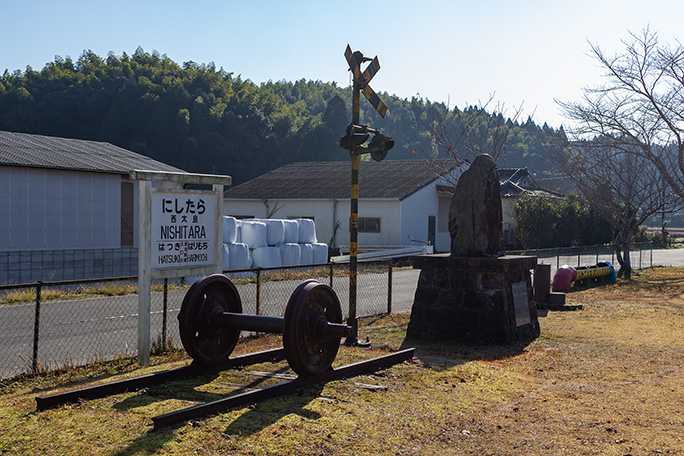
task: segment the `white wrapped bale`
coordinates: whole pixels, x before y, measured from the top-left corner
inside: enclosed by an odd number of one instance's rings
[[[244,243],[236,243],[234,244],[228,244],[227,246],[229,251],[230,267],[231,270],[246,269],[250,268],[252,264],[252,259],[251,261],[249,246]]]
[[[258,248],[252,250],[251,253],[254,267],[260,267],[264,268],[279,267],[281,266],[281,252],[279,248],[275,247],[266,246]]]
[[[227,216],[223,216],[223,226],[222,230],[223,234],[223,243],[228,244],[233,244],[237,242],[237,235],[238,225],[237,220],[233,217]]]
[[[307,219],[298,219],[299,231],[299,244],[311,244],[317,242],[315,230],[315,225],[313,220]]]
[[[299,244],[301,251],[301,259],[300,265],[308,265],[313,264],[313,248],[312,244],[303,244]]]
[[[328,262],[328,245],[324,243],[312,243],[313,253],[313,261],[312,259],[313,264],[320,264]]]
[[[241,242],[248,245],[250,249],[255,249],[267,246],[267,226],[264,222],[241,220],[240,223],[240,232]]]
[[[226,270],[230,269],[230,259],[229,248],[228,246],[225,242],[222,247],[222,270]]]
[[[271,246],[275,246],[284,242],[285,235],[284,220],[274,219],[259,220],[267,224],[267,245]]]
[[[282,266],[296,266],[300,264],[301,253],[301,249],[299,243],[282,243],[277,246],[280,249]]]
[[[241,221],[239,220],[237,220],[236,233],[236,238],[235,243],[242,243],[241,236]]]
[[[283,220],[284,226],[284,243],[299,243],[299,224],[297,220]]]

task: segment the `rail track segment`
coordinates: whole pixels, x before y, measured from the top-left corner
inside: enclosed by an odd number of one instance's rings
[[[292,294],[283,317],[242,314],[241,300],[234,284],[224,275],[214,274],[195,281],[186,294],[179,315],[180,334],[185,349],[194,361],[188,366],[37,397],[37,410],[45,410],[62,404],[107,396],[140,389],[175,380],[286,358],[291,369],[297,374],[297,378],[259,389],[229,396],[151,418],[156,430],[223,411],[235,407],[285,395],[316,384],[373,372],[412,359],[415,349],[411,348],[333,369],[332,364],[339,350],[341,337],[350,337],[353,328],[342,323],[342,315],[340,303],[333,289],[314,280],[308,280],[299,285]],[[243,330],[283,334],[283,348],[264,351],[230,358]]]

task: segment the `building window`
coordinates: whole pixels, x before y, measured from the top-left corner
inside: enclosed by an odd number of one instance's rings
[[[358,232],[378,233],[382,232],[381,231],[381,219],[378,217],[359,217],[358,222]]]
[[[134,242],[134,183],[124,176],[121,183],[121,247],[133,246]]]

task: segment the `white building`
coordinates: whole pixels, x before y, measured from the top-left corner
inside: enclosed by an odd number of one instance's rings
[[[449,252],[450,238],[448,230],[448,214],[451,194],[442,189],[453,185],[462,171],[455,160],[435,160],[429,164],[421,160],[387,160],[380,162],[361,162],[359,172],[359,246],[410,246],[422,244],[434,245],[436,251]],[[315,220],[317,240],[335,248],[349,245],[349,229],[351,182],[351,162],[305,162],[289,164],[225,191],[223,214],[243,218],[309,218]]]
[[[127,177],[132,169],[178,172],[182,170],[108,143],[0,131],[0,283],[22,283],[39,280],[131,275],[137,273],[137,188]]]
[[[436,252],[450,252],[450,237],[448,229],[448,213],[455,184],[466,164],[460,167],[455,160],[386,160],[381,162],[362,162],[359,171],[359,248],[366,246],[411,246],[419,244],[433,245]],[[224,196],[223,214],[243,218],[312,218],[315,222],[318,241],[328,243],[331,248],[349,246],[348,222],[350,215],[351,162],[305,162],[289,164],[225,191]],[[525,168],[503,168],[499,170],[501,187],[504,244],[512,247],[517,244],[514,235],[515,221],[513,210],[515,201],[522,193],[553,194],[540,188]]]
[[[514,209],[517,199],[525,193],[541,196],[561,197],[560,194],[541,188],[530,174],[527,168],[498,168],[501,187],[502,212],[503,226],[503,237],[504,245],[510,248],[519,248],[519,244],[515,236],[515,229],[516,223]]]

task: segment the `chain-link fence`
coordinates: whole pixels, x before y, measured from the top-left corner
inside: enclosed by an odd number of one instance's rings
[[[508,255],[530,255],[537,256],[539,264],[551,264],[551,277],[553,277],[557,269],[564,265],[569,265],[575,267],[595,265],[600,262],[609,262],[614,265],[615,269],[619,269],[619,264],[617,264],[614,247],[609,245],[600,245],[596,246],[584,246],[549,249],[542,249],[507,252]],[[630,260],[632,269],[641,269],[653,267],[653,245],[649,243],[630,244]]]
[[[137,277],[111,279],[47,282],[0,286],[0,378],[5,379],[21,374],[137,355],[138,314]],[[293,291],[304,280],[313,278],[333,287],[341,302],[343,315],[348,316],[349,274],[348,265],[323,264],[282,269],[258,269],[223,272],[235,282],[245,314],[282,316]],[[151,350],[172,346],[180,346],[177,317],[188,286],[181,280],[154,282],[151,292]],[[388,261],[360,264],[357,285],[357,317],[366,316],[388,312],[391,308],[391,283],[393,263]]]
[[[21,374],[118,358],[137,355],[138,314],[137,277],[108,279],[33,283],[13,285],[0,285],[0,380]],[[313,278],[333,287],[340,301],[345,319],[349,312],[349,264],[322,264],[281,269],[257,269],[223,272],[234,281],[241,299],[244,313],[277,316],[282,316],[292,293],[303,280]],[[153,350],[170,346],[180,346],[177,316],[189,284],[172,279],[165,287],[163,282],[154,283],[151,295],[151,342]],[[392,311],[393,262],[389,261],[358,263],[359,275],[357,281],[357,316],[363,317]],[[540,262],[552,265],[552,277],[558,267],[567,264],[574,266],[592,265],[602,261],[617,262],[610,246],[592,246],[507,253],[536,255]],[[632,245],[631,260],[634,270],[653,266],[652,244]]]

